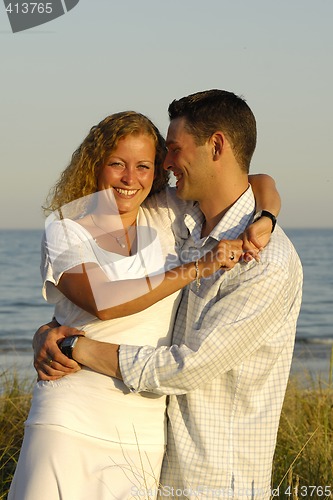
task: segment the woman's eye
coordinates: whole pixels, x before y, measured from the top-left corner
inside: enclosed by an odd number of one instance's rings
[[[140,166],[139,164],[137,168],[142,170],[146,169],[148,170],[151,168],[147,165],[141,164]]]
[[[108,165],[115,169],[120,170],[122,170],[126,167],[121,163],[117,162],[113,162]]]

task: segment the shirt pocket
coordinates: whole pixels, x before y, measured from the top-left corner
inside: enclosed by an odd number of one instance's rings
[[[187,323],[189,327],[195,330],[200,330],[205,317],[210,308],[215,304],[219,297],[214,293],[210,294],[210,296],[205,295],[203,297],[197,293],[197,290],[193,287],[197,286],[194,283],[189,291],[188,298],[187,319]]]

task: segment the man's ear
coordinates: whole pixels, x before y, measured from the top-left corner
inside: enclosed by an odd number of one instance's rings
[[[218,160],[220,157],[222,153],[225,142],[225,138],[223,133],[219,131],[217,131],[211,136],[210,141],[211,141],[213,158],[214,160]]]

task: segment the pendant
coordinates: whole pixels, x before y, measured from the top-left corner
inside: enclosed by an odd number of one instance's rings
[[[124,243],[120,241],[120,238],[116,237],[116,240],[120,247],[124,249],[126,248],[126,247],[125,243]]]

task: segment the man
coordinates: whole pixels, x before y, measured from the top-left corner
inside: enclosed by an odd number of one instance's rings
[[[260,261],[240,262],[230,271],[217,273],[209,278],[198,280],[185,289],[175,323],[172,346],[159,348],[97,344],[85,338],[79,338],[71,354],[75,360],[93,369],[98,367],[96,361],[107,348],[108,365],[105,374],[121,377],[132,391],[146,391],[169,395],[167,451],[160,481],[161,496],[249,499],[269,499],[271,492],[271,469],[280,414],[289,373],[301,300],[302,276],[301,264],[293,246],[280,228],[276,227],[269,243],[262,252]],[[190,261],[212,250],[217,240],[237,238],[253,219],[255,204],[252,191],[248,184],[249,165],[256,145],[256,127],[254,115],[243,99],[229,92],[218,90],[195,93],[169,105],[170,126],[168,131],[166,167],[172,170],[177,179],[177,194],[181,199],[197,201],[184,217],[190,235],[182,250],[182,261]]]

